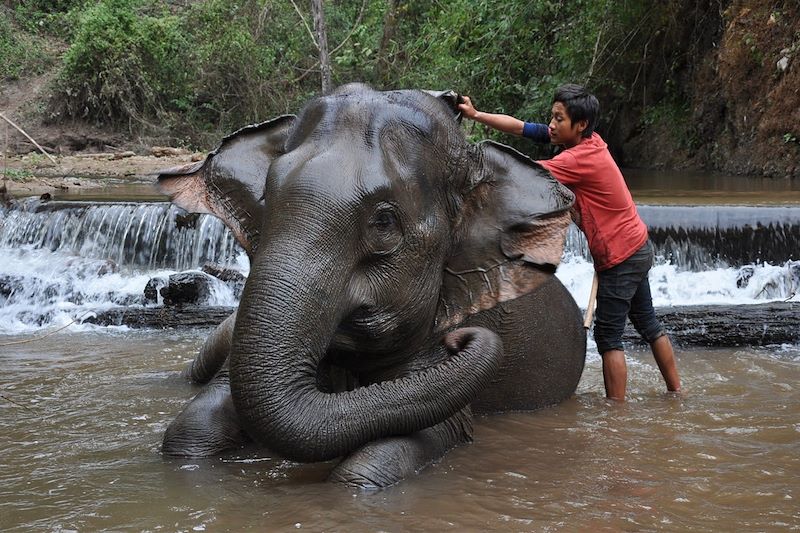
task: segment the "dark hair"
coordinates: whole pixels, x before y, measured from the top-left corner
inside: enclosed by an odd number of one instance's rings
[[[582,133],[582,137],[586,138],[590,137],[595,128],[599,111],[599,103],[596,97],[586,91],[584,87],[576,84],[564,84],[556,89],[553,102],[561,102],[566,108],[569,117],[572,123],[583,120],[587,120],[587,127]]]

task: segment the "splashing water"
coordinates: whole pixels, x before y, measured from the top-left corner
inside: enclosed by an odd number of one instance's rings
[[[166,203],[99,203],[43,202],[27,198],[14,209],[0,210],[0,333],[14,333],[64,325],[85,314],[118,306],[147,306],[142,292],[150,279],[164,279],[179,271],[196,270],[208,263],[231,267],[247,274],[249,267],[247,256],[221,222],[209,215],[193,215]],[[650,276],[655,306],[699,304],[745,304],[797,298],[800,281],[800,261],[793,260],[794,221],[800,209],[737,208],[731,213],[652,207],[643,208],[643,217],[654,220],[650,234],[658,234],[669,222],[668,236],[657,247],[657,259]],[[738,247],[741,253],[764,256],[765,232],[778,231],[776,240],[790,247],[782,253],[773,245],[770,254],[785,253],[786,261],[747,263],[731,267],[731,259],[710,255],[698,233],[700,229],[712,235],[710,244],[719,243],[721,230],[737,232],[737,220],[747,228],[754,224],[762,228],[759,240],[751,239]],[[582,308],[586,306],[594,273],[583,236],[574,226],[568,235],[567,251],[556,273]],[[236,299],[230,287],[214,277],[207,305],[237,305]],[[674,221],[685,219],[696,226],[694,233],[678,228]],[[775,217],[789,217],[786,224],[778,224]],[[741,252],[747,245],[755,248]]]

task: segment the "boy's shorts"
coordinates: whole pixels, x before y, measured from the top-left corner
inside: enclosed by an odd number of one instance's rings
[[[648,276],[649,271],[653,264],[654,250],[649,238],[643,246],[627,259],[618,265],[598,273],[597,305],[594,328],[594,337],[598,351],[601,355],[610,350],[623,350],[622,336],[628,316],[637,331],[649,344],[666,333],[656,316],[653,308]]]

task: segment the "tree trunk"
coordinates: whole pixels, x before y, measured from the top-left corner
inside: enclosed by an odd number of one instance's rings
[[[389,47],[397,28],[398,16],[398,11],[402,0],[389,0],[383,22],[383,31],[377,55],[377,71],[378,79],[384,84],[388,76],[390,63],[389,60]]]
[[[313,16],[314,29],[316,36],[319,52],[319,58],[321,73],[321,88],[322,94],[326,94],[330,92],[331,88],[331,70],[330,61],[328,53],[328,46],[323,7],[323,0],[311,0],[311,9]]]

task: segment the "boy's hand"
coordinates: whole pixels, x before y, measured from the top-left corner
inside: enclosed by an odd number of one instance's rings
[[[461,112],[464,117],[475,120],[473,119],[478,113],[471,101],[470,97],[463,95],[462,94],[461,98],[463,102],[458,104],[458,108]]]

